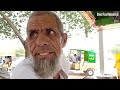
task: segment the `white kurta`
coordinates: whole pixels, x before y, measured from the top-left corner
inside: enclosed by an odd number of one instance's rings
[[[0,79],[10,79],[10,74],[8,72],[6,67],[2,67],[1,69],[0,67]]]
[[[42,79],[34,72],[33,65],[33,61],[29,59],[25,59],[19,63],[14,69],[12,72],[11,77],[9,78],[14,79]],[[61,69],[68,75],[70,68],[70,63],[68,59],[62,54],[60,58],[60,61]],[[48,77],[50,78],[46,78],[49,79],[53,79],[53,77]],[[61,74],[60,77],[62,79],[64,79]]]

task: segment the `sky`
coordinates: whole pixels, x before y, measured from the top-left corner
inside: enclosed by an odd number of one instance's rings
[[[116,28],[116,29],[107,30],[103,31],[104,45],[105,50],[106,49],[110,49],[111,48],[116,44],[120,43],[120,28]]]
[[[98,53],[99,53],[99,33],[97,32],[93,32],[91,35],[90,34],[88,39],[86,39],[82,36],[73,36],[73,37],[68,39],[67,42],[67,44],[65,48],[64,47],[64,51],[67,51],[67,53],[70,48],[75,49],[82,49],[89,50],[93,50]],[[103,45],[104,53],[107,53],[108,51],[108,50],[112,49],[112,48],[115,44],[119,44],[120,42],[120,28],[116,28],[116,29],[107,30],[103,30]]]
[[[17,48],[23,48],[23,46],[21,42],[20,43],[19,39],[12,40],[8,39],[4,39],[6,40],[0,40],[0,50],[13,50]]]

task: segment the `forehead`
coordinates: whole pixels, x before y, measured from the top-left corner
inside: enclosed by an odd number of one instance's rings
[[[57,25],[56,18],[54,16],[46,14],[38,16],[33,16],[29,19],[28,24],[27,26],[28,30],[32,28],[44,28],[42,29],[49,27],[47,28],[51,27],[54,28],[58,28],[58,23]]]

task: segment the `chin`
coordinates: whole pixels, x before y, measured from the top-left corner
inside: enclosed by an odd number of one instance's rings
[[[59,61],[60,58],[56,58],[54,59],[34,59],[34,69],[37,74],[42,78],[47,78],[51,76],[54,76],[56,73],[57,72],[61,69],[60,66],[60,61],[59,63],[60,59]]]

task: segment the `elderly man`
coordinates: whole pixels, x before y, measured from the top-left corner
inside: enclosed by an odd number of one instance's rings
[[[24,60],[19,64],[15,68],[12,73],[11,79],[67,79],[68,77],[68,73],[70,68],[69,61],[70,60],[66,59],[62,51],[62,48],[64,48],[66,44],[67,40],[67,35],[63,30],[63,26],[60,19],[58,17],[55,13],[48,11],[34,11],[29,18],[27,26],[27,44],[29,49],[30,55],[29,57]]]

